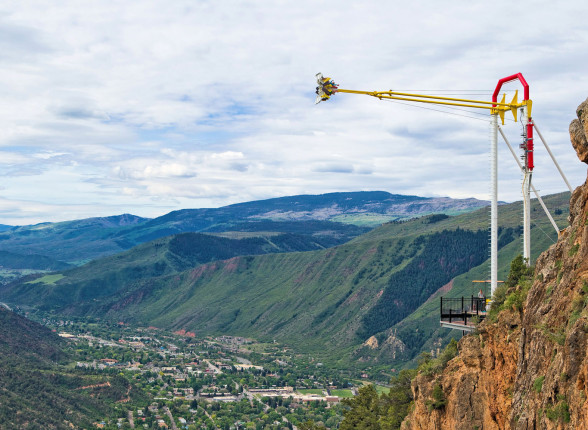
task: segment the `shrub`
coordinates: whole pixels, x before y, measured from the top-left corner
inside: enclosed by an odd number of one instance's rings
[[[527,279],[526,280],[520,281],[520,285],[517,289],[507,296],[503,306],[504,309],[511,309],[515,310],[522,311],[524,303],[527,297],[529,290],[531,286],[531,281]]]
[[[523,258],[520,254],[512,260],[509,273],[507,279],[505,283],[510,288],[514,287],[524,280],[530,279],[532,277],[534,269],[533,266],[527,266],[528,260]]]
[[[440,373],[446,366],[449,361],[458,355],[457,341],[452,338],[450,342],[439,356],[435,359],[432,358],[430,353],[422,353],[419,360],[419,365],[417,369],[418,371],[427,375],[432,375]]]
[[[546,417],[552,421],[562,421],[566,423],[570,423],[570,418],[569,407],[566,401],[562,400],[557,403],[553,408],[546,408],[545,413]]]
[[[577,310],[574,310],[571,314],[569,319],[568,321],[568,325],[571,327],[575,326],[574,325],[581,315],[581,311]]]
[[[492,298],[492,308],[498,308],[502,306],[506,299],[508,290],[509,290],[508,286],[505,284],[499,285],[496,289]]]
[[[492,298],[492,302],[488,317],[491,321],[496,321],[497,316],[500,311],[506,309],[512,309],[522,311],[528,292],[532,284],[532,279],[534,268],[526,266],[526,262],[522,255],[518,255],[511,263],[510,271],[506,282],[496,289]]]
[[[574,256],[578,251],[580,245],[578,244],[576,244],[572,246],[569,251],[568,254],[570,257]]]
[[[538,376],[534,381],[533,385],[533,389],[538,393],[540,393],[542,389],[545,376]]]
[[[553,327],[554,331],[549,327],[544,324],[542,324],[535,327],[541,330],[544,335],[552,342],[556,343],[562,346],[565,344],[566,334],[564,328],[559,328]],[[557,351],[558,350],[554,350],[554,356]]]
[[[428,402],[427,404],[430,410],[436,410],[443,409],[447,402],[445,395],[441,386],[438,382],[433,388],[432,392],[432,396],[433,400]]]
[[[458,355],[458,345],[456,340],[452,338],[451,340],[444,350],[439,356],[438,359],[442,368],[445,368],[448,362],[452,359]]]

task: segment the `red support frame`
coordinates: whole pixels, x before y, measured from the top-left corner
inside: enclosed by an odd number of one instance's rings
[[[529,86],[522,74],[518,73],[501,79],[499,80],[492,97],[492,102],[497,102],[497,98],[500,90],[503,84],[513,81],[517,79],[520,81],[523,86],[524,90],[524,95],[523,100],[529,100]]]
[[[524,88],[524,95],[523,100],[529,100],[529,86],[525,79],[521,73],[518,73],[499,80],[492,97],[492,102],[496,103],[497,101],[498,95],[503,84],[513,81],[518,79]],[[527,125],[527,143],[526,141],[527,160],[526,167],[528,171],[532,171],[534,167],[534,163],[533,152],[534,148],[533,141],[533,123],[531,118],[529,115]]]

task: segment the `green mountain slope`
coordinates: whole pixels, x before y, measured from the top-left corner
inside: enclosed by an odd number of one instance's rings
[[[46,256],[32,254],[26,255],[13,253],[5,251],[0,251],[0,267],[14,269],[24,269],[28,268],[30,269],[51,271],[64,270],[72,266],[71,265]]]
[[[128,251],[115,255],[95,260],[81,267],[62,272],[58,275],[32,275],[24,278],[16,284],[9,285],[4,289],[8,301],[22,301],[46,308],[58,306],[78,301],[91,300],[123,291],[137,281],[177,273],[211,261],[223,260],[242,255],[253,255],[323,249],[321,243],[306,236],[272,233],[256,233],[251,237],[244,233],[232,233],[228,236],[241,236],[238,239],[199,233],[183,233],[140,245]]]
[[[57,362],[67,362],[69,355],[63,351],[64,341],[46,328],[0,307],[0,429],[48,429],[93,428],[92,423],[97,419],[111,414],[114,402],[126,397],[129,387],[125,379],[120,377],[90,375],[70,370]],[[108,385],[89,390],[79,390],[80,387],[96,384],[101,385],[109,381]]]
[[[129,322],[146,323],[162,327],[191,329],[199,332],[234,333],[250,336],[281,339],[296,344],[306,343],[315,347],[323,347],[327,335],[329,348],[348,346],[357,341],[355,334],[361,316],[373,305],[391,273],[420,251],[421,247],[412,240],[391,239],[377,244],[366,243],[354,246],[343,245],[330,250],[272,255],[236,257],[232,259],[202,265],[175,275],[144,280],[128,286],[116,294],[62,308],[63,312],[84,315],[104,316]],[[357,279],[357,273],[364,268],[369,269],[371,281],[367,283]],[[398,261],[397,267],[386,264],[390,260]],[[75,284],[61,284],[66,288],[76,288]]]
[[[355,355],[355,357],[390,363],[392,361],[401,366],[407,357],[416,357],[416,351],[439,351],[452,337],[457,338],[461,336],[461,332],[440,327],[439,320],[439,297],[467,297],[476,296],[481,286],[489,295],[489,286],[471,281],[489,279],[489,259],[469,271],[457,276],[436,292],[408,317],[378,335],[379,344],[378,348],[364,348]],[[557,235],[537,201],[532,199],[531,255],[534,261],[540,253],[556,242]],[[499,279],[505,280],[509,270],[511,261],[522,252],[522,235],[516,234],[514,239],[502,244],[498,256]],[[522,211],[522,202],[518,202],[499,207],[499,225],[503,226],[501,236],[505,242],[512,232],[516,232]],[[567,217],[569,213],[569,192],[546,196],[544,200],[561,230],[567,226]],[[459,225],[478,225],[475,214],[473,213],[446,220],[452,223],[459,221]],[[371,235],[376,232],[370,232],[366,236]]]
[[[482,279],[487,257],[487,209],[454,217],[434,215],[409,221],[388,223],[343,245],[324,250],[253,256],[243,256],[197,265],[198,259],[186,259],[187,271],[165,259],[168,268],[177,272],[155,272],[131,278],[128,273],[154,270],[162,260],[138,267],[123,254],[70,271],[39,279],[36,283],[18,283],[0,289],[0,301],[49,307],[63,313],[82,316],[90,315],[120,321],[207,333],[242,335],[271,340],[275,339],[330,359],[357,357],[367,361],[387,362],[410,359],[424,348],[433,347],[449,335],[438,331],[438,302],[429,299],[439,288],[453,280],[452,294],[460,294],[468,283],[459,276],[469,272]],[[520,203],[500,206],[501,267],[506,267],[520,248]],[[534,255],[548,246],[549,235],[555,235],[544,215],[533,207]],[[558,221],[563,228],[567,212],[567,197],[561,194],[545,198],[547,205],[558,210]],[[373,334],[382,346],[373,349],[361,346]],[[110,279],[104,275],[119,257],[123,270],[113,270]]]
[[[113,236],[121,231],[143,223],[148,220],[133,215],[125,214],[118,216],[93,218],[55,223],[44,223],[31,226],[15,227],[9,230],[0,232],[0,250],[21,254],[35,254],[47,256],[55,259],[71,263],[79,263],[99,256],[116,253],[129,248],[123,243],[119,243]]]

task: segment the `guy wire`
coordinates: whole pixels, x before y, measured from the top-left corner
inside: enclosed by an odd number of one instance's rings
[[[419,105],[417,104],[405,103],[400,101],[387,99],[383,99],[382,101],[390,102],[405,105],[422,109],[434,111],[448,114],[458,116],[469,118],[486,122],[490,122],[490,118],[484,119],[475,117],[467,115],[460,114],[452,112],[449,112],[445,110],[436,109]],[[467,112],[478,115],[486,115],[479,113],[470,111],[463,109],[455,108],[451,108],[447,107],[448,109],[452,109]]]

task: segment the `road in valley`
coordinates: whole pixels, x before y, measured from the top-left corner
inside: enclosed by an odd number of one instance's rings
[[[172,430],[178,430],[174,419],[172,414],[171,413],[171,412],[167,406],[164,406],[163,409],[166,414],[169,418],[171,422]]]
[[[134,421],[133,414],[132,410],[129,410],[128,413],[128,419],[131,429],[134,429],[135,427]]]
[[[204,360],[207,364],[209,368],[210,369],[216,374],[221,374],[223,373],[219,368],[214,365],[208,360]]]

